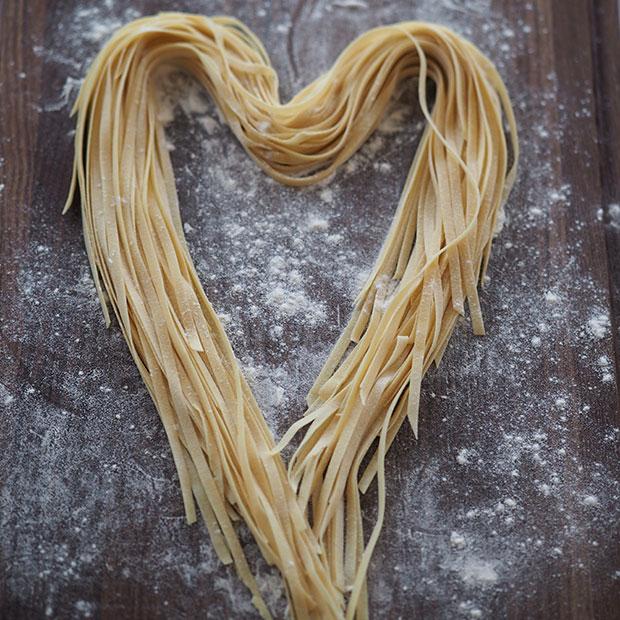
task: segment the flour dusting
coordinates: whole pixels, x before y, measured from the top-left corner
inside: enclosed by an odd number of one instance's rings
[[[430,370],[423,387],[419,442],[405,425],[387,458],[388,502],[385,527],[370,567],[370,605],[376,617],[408,617],[403,611],[433,600],[439,618],[489,618],[506,616],[506,600],[524,601],[544,583],[551,588],[570,572],[572,580],[592,579],[602,593],[617,586],[620,573],[607,567],[620,527],[620,478],[614,452],[620,433],[603,405],[613,397],[616,382],[607,282],[600,282],[584,256],[586,225],[620,229],[620,205],[593,205],[590,221],[574,216],[581,199],[578,183],[563,172],[561,146],[570,138],[566,122],[591,122],[593,93],[581,85],[579,101],[569,100],[556,73],[540,58],[540,88],[533,98],[521,71],[521,60],[532,53],[534,27],[543,36],[550,32],[531,2],[511,21],[497,12],[491,0],[378,3],[321,0],[303,5],[296,22],[291,13],[268,5],[240,7],[239,18],[255,22],[282,80],[283,100],[331,66],[342,43],[373,25],[405,19],[423,19],[448,25],[477,43],[496,63],[514,99],[523,152],[518,183],[509,201],[481,297],[488,336],[474,339],[467,319],[461,319],[440,368]],[[84,252],[77,212],[60,221],[61,197],[38,192],[33,209],[41,216],[29,231],[29,247],[5,269],[14,286],[3,292],[3,306],[16,312],[0,314],[0,402],[9,441],[22,445],[19,460],[8,463],[1,453],[0,552],[6,567],[5,586],[15,604],[44,617],[86,618],[102,614],[100,582],[112,579],[121,586],[107,602],[125,614],[128,589],[147,590],[159,614],[189,618],[200,608],[210,617],[256,617],[249,595],[230,568],[219,565],[203,525],[187,526],[165,434],[116,325],[106,331]],[[368,275],[383,241],[423,125],[412,84],[403,88],[375,134],[325,185],[303,189],[284,188],[265,176],[245,154],[208,98],[186,75],[175,73],[163,80],[161,110],[177,181],[185,234],[201,280],[222,321],[270,427],[278,437],[303,413],[305,395],[349,317],[353,300]],[[67,117],[89,63],[116,28],[140,14],[108,2],[82,2],[46,41],[33,41],[33,51],[56,77],[38,104],[41,124],[58,138],[63,158],[71,158],[71,123]],[[279,577],[263,560],[245,527],[239,533],[262,592],[278,617],[285,617],[286,605]],[[373,486],[364,501],[367,533],[376,517]],[[204,3],[183,0],[177,8],[203,12]],[[381,294],[388,300],[395,282],[381,281]],[[6,194],[7,179],[1,178],[0,199]]]

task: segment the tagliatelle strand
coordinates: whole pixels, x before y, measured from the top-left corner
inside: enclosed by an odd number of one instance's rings
[[[484,333],[477,286],[487,266],[498,214],[514,181],[518,151],[515,123],[507,91],[491,62],[470,43],[445,27],[411,21],[370,30],[349,45],[328,71],[285,104],[279,101],[277,77],[259,40],[243,24],[231,18],[167,13],[134,21],[118,31],[100,53],[87,74],[74,108],[77,118],[73,177],[66,209],[80,190],[86,249],[107,323],[111,306],[164,425],[176,465],[188,521],[195,521],[197,503],[220,559],[234,563],[262,616],[270,617],[235,531],[234,520],[243,518],[266,559],[281,572],[294,618],[363,618],[368,616],[366,574],[385,511],[385,455],[406,416],[417,434],[421,381],[429,366],[440,361],[454,327],[468,302],[475,333]],[[359,297],[351,319],[309,394],[307,415],[294,424],[277,447],[239,366],[223,328],[201,286],[184,239],[172,166],[166,145],[158,88],[163,73],[172,69],[188,72],[207,90],[240,143],[265,172],[282,183],[299,187],[325,180],[360,147],[377,126],[397,86],[405,80],[417,80],[419,102],[427,122],[389,231],[375,266]],[[364,540],[359,497],[378,475],[379,517],[368,542]],[[278,451],[303,427],[306,431],[287,471]],[[363,472],[360,465],[376,443],[375,451]],[[434,83],[434,102],[429,103],[428,82]]]

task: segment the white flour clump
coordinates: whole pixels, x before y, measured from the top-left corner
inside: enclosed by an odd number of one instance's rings
[[[471,450],[465,448],[461,448],[456,456],[456,460],[459,465],[466,465],[470,463]]]
[[[603,312],[599,312],[588,320],[587,325],[587,329],[591,336],[598,340],[605,338],[609,334],[610,324],[609,315]]]
[[[550,304],[557,304],[561,300],[560,296],[556,293],[552,291],[546,291],[544,297],[545,297],[545,301]]]
[[[322,201],[328,204],[332,204],[334,199],[334,195],[332,189],[326,187],[320,191],[320,197]]]
[[[605,355],[601,355],[597,360],[597,369],[603,383],[610,383],[614,381],[615,373],[613,365],[610,359]]]
[[[495,563],[472,557],[460,562],[458,571],[462,578],[466,583],[477,584],[485,586],[495,583],[498,579],[498,574],[495,568]]]
[[[609,218],[609,223],[612,227],[616,228],[620,228],[620,204],[616,203],[610,203],[607,210]]]
[[[368,3],[362,0],[334,0],[332,6],[336,8],[351,9],[368,9]]]
[[[324,231],[328,230],[329,226],[329,222],[327,218],[316,215],[311,215],[308,219],[307,225],[309,230],[314,231]]]
[[[459,612],[466,617],[473,619],[478,619],[483,617],[483,612],[470,601],[466,601],[459,604]]]
[[[289,317],[299,314],[303,312],[310,326],[325,319],[326,314],[321,304],[314,303],[307,297],[303,291],[287,289],[278,285],[266,294],[266,302],[269,306],[273,307],[276,312],[279,312]]]
[[[463,535],[453,531],[450,536],[450,545],[455,549],[464,549],[466,545],[466,541]]]

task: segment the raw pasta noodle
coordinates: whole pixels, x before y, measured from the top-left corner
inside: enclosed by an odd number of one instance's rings
[[[367,618],[366,573],[385,510],[385,454],[406,417],[417,434],[421,380],[429,366],[440,361],[456,321],[468,303],[474,333],[484,333],[477,287],[488,263],[497,218],[513,182],[518,154],[515,122],[506,89],[491,62],[470,43],[445,27],[409,21],[371,30],[347,46],[330,70],[285,103],[279,101],[277,76],[260,41],[242,23],[231,18],[167,13],[134,21],[118,31],[98,55],[84,81],[74,108],[77,118],[73,177],[66,209],[80,191],[86,249],[107,323],[111,306],[164,425],[178,472],[188,522],[196,521],[198,505],[220,559],[234,563],[262,616],[270,617],[237,536],[234,521],[245,521],[267,561],[277,567],[285,581],[291,614],[297,618]],[[224,330],[202,288],[184,239],[174,178],[159,109],[158,86],[162,73],[172,68],[189,73],[208,91],[240,143],[266,173],[286,185],[301,186],[327,179],[374,132],[395,90],[405,80],[415,81],[426,126],[412,164],[391,227],[373,271],[357,299],[352,318],[308,395],[308,410],[277,446],[242,374]],[[362,529],[360,497],[376,475],[378,482],[379,518],[367,542]],[[278,451],[303,428],[306,432],[287,470]],[[367,467],[360,471],[365,455],[374,450]],[[426,88],[434,83],[433,104]]]

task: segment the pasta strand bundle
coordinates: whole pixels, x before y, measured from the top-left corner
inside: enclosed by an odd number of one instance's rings
[[[220,559],[234,563],[262,616],[270,617],[236,534],[234,522],[241,518],[251,531],[266,560],[277,567],[284,580],[292,614],[297,618],[367,618],[366,572],[381,527],[385,506],[385,454],[406,417],[417,434],[421,380],[432,362],[439,363],[459,315],[469,306],[474,334],[484,333],[477,287],[487,267],[498,215],[514,181],[518,151],[516,127],[506,88],[491,62],[474,46],[445,27],[418,22],[405,22],[368,31],[348,46],[328,72],[304,88],[287,103],[280,103],[277,76],[260,41],[240,22],[231,18],[166,13],[136,20],[119,30],[100,52],[86,76],[74,108],[77,118],[73,176],[66,210],[79,190],[86,248],[107,324],[111,307],[165,427],[178,473],[188,522],[196,521],[198,505]],[[189,73],[205,87],[244,149],[265,172],[282,183],[298,187],[327,179],[374,132],[397,86],[407,79],[417,79],[419,102],[427,121],[391,227],[373,271],[358,298],[353,315],[308,396],[308,410],[277,445],[244,378],[221,323],[202,289],[184,238],[174,178],[159,108],[158,87],[162,72],[173,68]],[[367,542],[362,529],[360,496],[377,476],[380,516]],[[306,433],[287,470],[278,452],[303,428]],[[434,82],[434,103],[430,109],[427,81]],[[363,473],[360,465],[374,445],[374,453]]]

